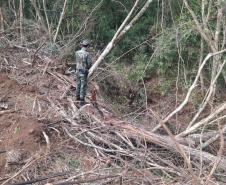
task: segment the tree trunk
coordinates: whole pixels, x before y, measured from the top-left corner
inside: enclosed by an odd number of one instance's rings
[[[0,27],[1,31],[4,31],[4,18],[3,14],[2,7],[0,7],[0,22],[1,26]]]
[[[60,26],[62,22],[65,12],[67,3],[68,0],[65,0],[64,3],[64,4],[61,14],[58,24],[55,36],[54,37],[53,42],[55,43],[59,32]]]
[[[36,13],[38,17],[38,21],[40,22],[43,29],[47,32],[48,32],[48,29],[47,29],[42,16],[40,11],[36,4],[36,0],[31,0],[31,3],[34,8]]]
[[[20,24],[20,33],[21,45],[23,45],[23,0],[20,0],[20,5],[19,9],[20,13],[20,22],[19,20]]]
[[[43,0],[43,7],[45,15],[47,25],[49,33],[50,38],[51,36],[51,30],[48,17],[46,8],[46,4],[45,0]]]
[[[150,4],[153,0],[147,0],[143,7],[141,9],[134,17],[129,23],[127,23],[128,21],[131,17],[136,7],[138,6],[139,0],[136,0],[133,7],[121,25],[112,39],[108,44],[104,51],[102,53],[94,64],[89,71],[89,77],[92,75],[97,68],[102,62],[104,59],[110,52],[113,48],[116,42],[120,40],[123,35],[128,31],[130,30],[133,25],[143,14],[146,11]]]

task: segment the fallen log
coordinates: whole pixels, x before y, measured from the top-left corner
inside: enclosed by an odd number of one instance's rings
[[[2,110],[4,111],[0,111],[0,115],[11,113],[15,112],[15,110]]]
[[[108,115],[106,115],[107,110],[106,112],[105,110],[105,117],[104,115],[105,120],[101,119],[101,124],[104,125],[109,126],[109,128],[108,132],[117,133],[119,133],[127,138],[132,139],[137,139],[142,140],[146,142],[153,143],[171,151],[178,152],[175,144],[173,140],[168,136],[164,135],[160,135],[137,127],[128,122],[122,121],[116,118],[112,118],[107,119]],[[194,158],[192,159],[199,161],[201,157],[204,163],[209,165],[215,162],[218,158],[218,157],[214,155],[207,152],[201,151],[193,147],[186,139],[180,138],[175,138],[179,145],[186,153],[189,158]],[[226,160],[225,158],[221,158],[218,168],[225,170],[226,168]],[[70,122],[70,120],[73,120],[70,124],[74,125],[74,121],[73,119],[69,118],[67,114],[66,113],[62,114],[62,109],[61,111],[61,115]],[[85,109],[81,110],[83,114],[89,114],[88,116],[91,118],[96,115],[91,114]],[[95,121],[96,117],[92,119]]]
[[[123,129],[124,132],[122,133],[126,134],[131,135],[128,137],[135,138],[139,137],[144,139],[148,142],[150,142],[158,145],[167,149],[177,151],[176,148],[176,147],[170,137],[159,135],[144,130],[136,127],[132,125],[127,123],[119,124],[112,122],[111,124],[120,129]],[[192,148],[188,146],[181,144],[180,145],[185,151],[188,156],[190,155],[192,157],[196,160],[200,160],[200,157],[202,157],[203,162],[210,164],[215,162],[216,161],[218,157],[212,154],[202,151],[200,154],[200,150]],[[225,170],[226,168],[226,159],[222,157],[218,166],[220,168]]]
[[[7,152],[4,150],[0,150],[0,154],[5,153]]]

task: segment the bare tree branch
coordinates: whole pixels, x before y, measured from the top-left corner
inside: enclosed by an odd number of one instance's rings
[[[127,24],[128,21],[131,17],[134,11],[138,4],[139,0],[136,0],[136,1],[133,6],[131,10],[119,28],[112,39],[108,44],[104,51],[102,53],[94,64],[89,71],[89,77],[93,74],[95,69],[99,66],[104,59],[110,52],[113,48],[115,44],[115,42],[129,30],[135,21],[139,19],[147,9],[148,8],[150,4],[153,0],[147,0],[147,1],[140,11],[135,16],[131,21],[131,22]]]
[[[48,15],[47,16],[46,4],[45,0],[43,0],[43,7],[45,15],[46,20],[49,33],[49,36],[51,36],[51,27],[50,27]]]
[[[193,83],[190,87],[185,98],[181,104],[172,112],[160,122],[164,124],[167,122],[177,113],[182,110],[184,106],[188,103],[189,97],[190,99],[191,94],[195,88],[197,84],[198,80],[200,77],[201,71],[202,73],[203,68],[208,60],[212,57],[216,55],[222,54],[222,53],[226,52],[226,49],[215,53],[209,53],[206,57],[202,63],[199,68],[195,79]],[[161,126],[161,124],[157,125],[152,131],[154,132],[160,128]]]
[[[211,120],[216,116],[226,109],[226,103],[223,103],[215,109],[215,111],[207,117],[202,120],[191,127],[182,132],[177,136],[179,137],[183,137],[191,133],[192,133],[198,129],[198,128],[207,123]]]
[[[66,10],[66,7],[68,0],[65,0],[64,3],[60,18],[58,24],[55,35],[54,36],[53,41],[55,44],[58,35],[61,24]]]

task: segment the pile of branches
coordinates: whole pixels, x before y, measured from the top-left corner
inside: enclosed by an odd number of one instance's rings
[[[113,114],[104,109],[101,109],[102,115],[98,113],[92,105],[87,105],[79,110],[76,106],[73,101],[69,98],[70,107],[66,109],[58,103],[58,104],[51,102],[52,107],[59,112],[59,114],[67,121],[62,126],[64,130],[74,141],[86,146],[94,149],[96,156],[104,159],[109,162],[110,165],[116,164],[122,167],[128,166],[128,168],[140,170],[150,171],[154,174],[158,174],[164,176],[173,180],[176,177],[182,180],[184,184],[195,181],[196,183],[201,179],[196,176],[199,173],[202,178],[206,180],[210,181],[213,174],[216,177],[225,170],[226,160],[220,154],[222,151],[222,145],[220,148],[219,155],[217,156],[203,150],[215,137],[223,137],[223,133],[219,134],[215,132],[209,132],[205,134],[198,134],[190,135],[190,137],[179,137],[156,134],[139,128],[130,123],[121,120],[115,117],[112,117]],[[210,169],[211,173],[208,177],[202,175],[206,174]],[[198,145],[201,139],[204,145]],[[216,174],[214,171],[218,169]],[[213,166],[211,171],[212,164]]]
[[[225,52],[225,50],[218,52],[209,54],[201,64],[196,77],[193,83],[190,87],[185,98],[177,108],[163,119],[156,117],[157,114],[151,109],[147,110],[151,114],[157,118],[159,124],[151,131],[147,131],[136,126],[131,122],[127,122],[114,116],[100,105],[97,112],[96,106],[90,104],[78,109],[72,99],[69,98],[70,106],[66,109],[58,103],[51,102],[52,107],[67,121],[63,127],[65,131],[74,141],[94,149],[96,155],[110,160],[111,162],[121,166],[128,166],[131,168],[146,170],[165,176],[171,179],[179,178],[179,182],[183,184],[209,184],[218,181],[225,181],[226,159],[223,154],[224,150],[224,136],[226,128],[224,124],[226,104],[225,102],[214,106],[208,116],[203,116],[202,114],[211,99],[212,89],[216,82],[226,62],[222,63],[216,76],[210,85],[203,102],[186,129],[175,136],[166,125],[174,116],[182,110],[188,102],[191,95],[197,85],[200,74],[207,61],[212,57]],[[216,147],[216,141],[219,149],[215,152],[211,152],[210,147],[214,142]],[[156,133],[162,127],[166,134]]]
[[[191,95],[197,85],[200,74],[207,61],[212,57],[225,52],[225,50],[207,56],[198,70],[197,75],[184,100],[175,110],[167,115],[164,119],[160,119],[154,111],[150,109],[145,110],[149,113],[153,115],[159,124],[151,132],[140,128],[131,122],[124,121],[116,116],[113,112],[109,111],[103,103],[96,102],[92,102],[80,108],[72,96],[66,94],[70,87],[76,85],[68,77],[59,72],[55,66],[56,62],[50,58],[39,54],[39,49],[33,50],[19,47],[29,57],[22,60],[22,63],[27,64],[31,70],[29,73],[20,73],[16,68],[21,69],[11,56],[2,56],[1,64],[2,68],[10,74],[12,78],[16,79],[21,83],[21,76],[27,84],[33,84],[32,77],[35,69],[35,76],[44,76],[47,72],[49,76],[62,84],[64,92],[60,92],[58,88],[52,87],[51,93],[46,95],[45,101],[52,110],[57,112],[58,116],[61,117],[61,123],[64,133],[76,142],[91,148],[96,157],[105,162],[110,167],[116,167],[122,169],[115,172],[112,169],[112,175],[118,178],[110,178],[115,182],[120,182],[132,180],[134,184],[147,184],[159,182],[161,178],[156,178],[156,175],[171,180],[173,184],[199,184],[203,183],[207,184],[213,181],[224,181],[224,175],[226,168],[226,160],[223,155],[224,139],[224,135],[226,128],[223,124],[225,117],[226,102],[224,102],[214,107],[208,116],[199,118],[210,99],[208,95],[224,67],[225,61],[221,66],[215,78],[211,84],[203,102],[187,129],[176,135],[172,134],[166,125],[175,115],[181,111],[188,102]],[[216,141],[218,141],[219,150],[215,153],[211,153],[207,148]],[[72,178],[66,181],[73,184],[79,183]],[[159,128],[164,128],[165,134],[158,133]],[[140,175],[134,179],[134,173]]]

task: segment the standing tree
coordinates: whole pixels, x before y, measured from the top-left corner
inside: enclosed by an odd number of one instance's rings
[[[19,16],[20,14],[20,22],[19,20],[20,24],[20,31],[21,45],[23,45],[23,0],[20,0],[19,11],[20,9],[19,13],[20,11]]]
[[[222,25],[224,25],[224,4],[221,0],[213,0],[215,1],[210,0],[208,1],[202,0],[200,10],[201,8],[201,18],[198,17],[195,12],[190,5],[187,0],[184,0],[184,3],[187,9],[191,15],[196,27],[196,28],[201,36],[206,45],[208,46],[211,53],[216,53],[225,48],[226,38],[226,27]],[[214,97],[216,89],[216,81],[219,76],[219,71],[223,71],[222,67],[223,69],[222,63],[223,65],[222,56],[223,58],[222,52],[221,54],[213,56],[212,66],[211,73],[211,80],[209,89],[206,94],[205,98],[199,110],[190,123],[188,127],[189,128],[193,125],[199,116],[205,108],[209,101]],[[211,17],[213,18],[214,15],[216,15],[215,19],[211,23]],[[226,82],[226,76],[224,72],[222,73],[223,75]],[[217,12],[217,14],[215,14],[215,9]],[[214,26],[210,26],[213,25],[214,23]]]
[[[61,14],[58,24],[55,35],[53,39],[53,42],[57,42],[56,41],[59,31],[60,27],[64,16],[65,15],[66,7],[68,0],[65,0],[64,3]]]

